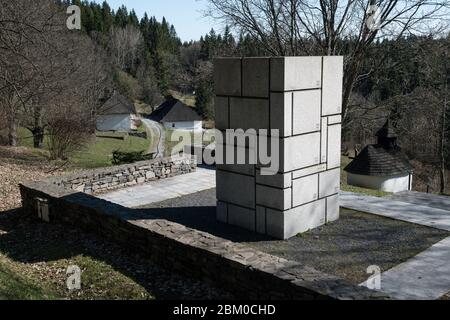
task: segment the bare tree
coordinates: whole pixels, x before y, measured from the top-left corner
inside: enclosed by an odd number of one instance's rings
[[[128,25],[124,28],[113,27],[110,32],[110,46],[111,54],[113,58],[115,66],[119,68],[124,71],[133,67],[141,45],[143,41],[143,37],[141,31],[132,25]]]
[[[305,54],[336,55],[345,54],[345,68],[343,102],[343,113],[346,117],[351,93],[356,83],[369,74],[361,75],[361,65],[371,44],[378,39],[385,38],[395,39],[408,34],[423,32],[438,32],[444,29],[448,23],[449,0],[285,0],[209,0],[210,6],[207,15],[220,20],[236,29],[241,33],[251,35],[260,41],[269,55],[296,55]]]

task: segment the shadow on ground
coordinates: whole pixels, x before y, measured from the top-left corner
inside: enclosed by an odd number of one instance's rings
[[[167,271],[156,265],[145,257],[134,253],[104,239],[70,226],[55,223],[49,224],[41,222],[28,215],[21,210],[13,210],[0,213],[0,253],[10,259],[19,266],[27,266],[33,269],[40,268],[39,272],[35,270],[38,275],[38,282],[41,277],[50,283],[53,283],[59,292],[58,296],[65,298],[96,299],[124,299],[147,298],[145,297],[136,297],[136,289],[127,278],[144,288],[148,293],[148,297],[159,299],[227,299],[232,298],[231,294],[201,281]],[[83,294],[68,294],[65,285],[67,267],[74,263],[80,266],[83,271]],[[119,279],[111,273],[116,271],[121,274]],[[28,269],[14,271],[23,272],[28,272]],[[113,292],[101,292],[109,290]]]
[[[341,209],[341,218],[337,221],[285,241],[276,240],[217,222],[215,215],[215,205],[216,201],[215,188],[194,194],[150,205],[135,211],[142,218],[153,216],[165,219],[224,238],[237,242],[244,243],[261,251],[305,264],[327,273],[336,275],[356,284],[362,283],[371,275],[366,273],[369,266],[376,265],[385,271],[409,259],[450,235],[450,233],[445,231],[346,209]]]

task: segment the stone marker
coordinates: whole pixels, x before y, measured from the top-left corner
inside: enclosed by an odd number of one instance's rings
[[[339,218],[338,196],[340,180],[341,119],[343,71],[343,57],[335,56],[322,57],[229,58],[215,59],[215,85],[216,101],[215,106],[216,128],[222,131],[229,129],[278,129],[280,134],[279,171],[274,175],[262,175],[260,166],[252,164],[217,164],[217,219],[222,222],[238,226],[277,238],[286,239]]]

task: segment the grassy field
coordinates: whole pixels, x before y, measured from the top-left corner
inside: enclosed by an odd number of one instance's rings
[[[113,151],[118,150],[124,152],[146,151],[152,142],[152,138],[145,139],[131,136],[129,136],[125,133],[115,133],[109,132],[107,133],[97,133],[97,136],[91,138],[91,141],[81,150],[73,154],[70,159],[70,164],[76,168],[94,168],[110,166],[111,165],[112,155]],[[23,128],[20,128],[19,133],[19,142],[21,146],[32,148],[33,146],[33,141],[29,131]],[[44,149],[47,149],[48,144],[47,137],[44,140]],[[146,131],[142,128],[137,131]]]

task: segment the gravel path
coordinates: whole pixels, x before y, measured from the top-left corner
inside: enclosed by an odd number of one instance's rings
[[[324,272],[337,275],[357,284],[367,280],[367,268],[372,265],[377,265],[385,271],[409,259],[450,235],[448,232],[427,227],[345,209],[341,209],[341,219],[337,222],[326,225],[286,241],[278,241],[237,228],[219,223],[215,220],[215,189],[209,190],[149,205],[150,210],[142,209],[142,214],[152,214],[173,221],[235,241],[245,243],[257,249],[274,255],[304,263]]]
[[[162,125],[155,121],[148,119],[142,119],[143,122],[149,130],[153,133],[152,136],[155,139],[152,141],[157,141],[157,145],[152,145],[148,153],[156,153],[155,157],[164,157],[165,149],[165,142],[166,140],[164,127]]]

